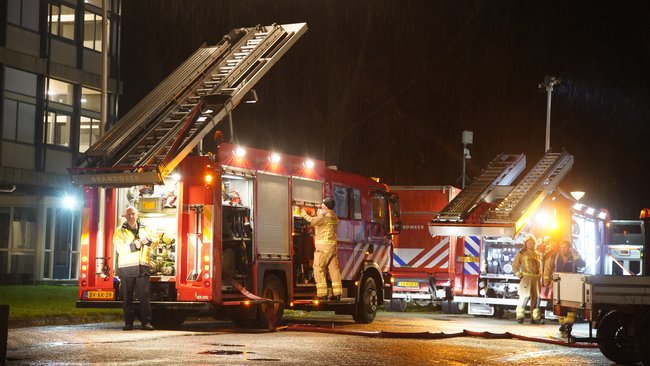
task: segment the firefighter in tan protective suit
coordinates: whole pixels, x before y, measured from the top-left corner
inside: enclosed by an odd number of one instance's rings
[[[332,285],[332,296],[329,300],[339,301],[342,293],[342,286],[337,255],[337,236],[338,219],[333,210],[335,203],[333,199],[329,198],[325,198],[315,216],[311,216],[301,209],[300,216],[307,221],[315,228],[314,276],[316,283],[317,297],[321,300],[328,300],[327,277],[327,273],[329,273]]]
[[[519,303],[516,309],[516,319],[519,324],[524,323],[526,305],[530,299],[531,320],[531,324],[544,324],[541,315],[539,307],[540,281],[542,274],[540,255],[535,249],[536,241],[531,237],[526,240],[524,246],[516,255],[513,262],[513,273],[520,278],[519,291],[518,289]]]
[[[571,273],[578,273],[580,269],[584,269],[585,265],[585,261],[580,256],[568,240],[565,240],[560,243],[559,251],[551,257],[549,259],[544,265],[544,285],[549,286],[552,278],[552,274],[556,272]],[[575,321],[575,316],[576,314],[574,309],[569,309],[564,316],[559,316],[560,332],[569,334]]]

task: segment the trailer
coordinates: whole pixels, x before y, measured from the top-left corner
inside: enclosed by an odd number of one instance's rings
[[[594,275],[555,273],[553,277],[553,301],[554,311],[558,316],[568,309],[576,309],[582,312],[583,316],[589,321],[589,338],[576,338],[569,335],[569,342],[597,342],[601,353],[611,361],[621,364],[632,364],[641,361],[645,366],[650,365],[650,310],[650,276]],[[595,328],[597,331],[596,336],[592,335]]]
[[[448,297],[449,281],[449,237],[431,237],[428,231],[428,222],[456,196],[461,189],[450,186],[391,186],[390,190],[399,195],[402,226],[400,234],[394,242],[392,274],[395,280],[393,285],[392,298],[388,308],[394,311],[405,311],[408,304],[414,303],[421,306],[436,305]]]
[[[218,123],[252,92],[252,87],[306,30],[305,23],[238,28],[231,32],[216,46],[202,47],[139,103],[85,153],[79,167],[71,170],[72,181],[84,189],[81,236],[81,259],[77,307],[121,307],[120,280],[116,270],[117,260],[112,238],[126,207],[137,206],[142,221],[157,234],[159,243],[151,257],[152,265],[150,300],[153,324],[174,325],[182,323],[188,316],[205,315],[232,320],[245,325],[260,325],[271,328],[281,320],[285,307],[310,310],[332,310],[339,314],[349,314],[359,323],[373,322],[378,306],[391,297],[390,257],[393,237],[399,229],[399,206],[397,196],[376,180],[326,167],[324,161],[221,142]],[[314,234],[298,213],[300,207],[315,211],[325,196],[336,201],[335,211],[338,217],[338,257],[343,287],[342,299],[334,301],[317,300],[313,272]]]

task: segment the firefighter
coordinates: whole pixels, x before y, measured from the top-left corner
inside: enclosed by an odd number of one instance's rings
[[[564,240],[560,244],[558,253],[557,253],[546,262],[544,266],[544,285],[549,287],[552,278],[552,274],[556,272],[571,273],[578,273],[579,269],[584,268],[586,263],[572,246],[568,240]],[[566,316],[559,316],[560,332],[565,333],[569,333],[575,321],[575,309],[567,309]]]
[[[124,214],[126,221],[116,229],[113,238],[113,244],[118,254],[118,260],[119,276],[121,280],[121,290],[125,325],[122,330],[132,330],[135,316],[133,297],[135,291],[140,303],[140,318],[142,330],[155,330],[151,324],[151,310],[149,302],[149,296],[151,268],[151,250],[158,244],[158,238],[149,231],[138,219],[139,213],[135,207],[129,205]]]
[[[325,198],[321,204],[321,208],[314,217],[308,214],[302,208],[299,215],[308,222],[315,228],[314,276],[316,282],[317,296],[320,300],[328,300],[327,278],[327,273],[329,273],[332,285],[332,296],[329,300],[337,301],[340,300],[342,292],[342,286],[337,256],[337,236],[338,219],[333,210],[335,203],[333,199],[329,198]]]
[[[513,261],[513,272],[520,280],[518,293],[519,299],[519,303],[516,309],[516,318],[518,323],[522,324],[524,322],[526,305],[530,299],[531,320],[531,324],[544,324],[539,307],[540,283],[542,272],[539,253],[535,249],[536,242],[534,238],[530,237],[524,241],[524,247],[516,255]]]

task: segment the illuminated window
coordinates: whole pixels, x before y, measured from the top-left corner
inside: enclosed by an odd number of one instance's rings
[[[102,8],[102,0],[84,0],[84,2],[88,5],[92,5],[100,9]],[[106,4],[109,11],[111,8],[111,4],[112,0],[106,0]]]
[[[84,37],[83,41],[84,47],[92,49],[101,52],[102,42],[102,16],[88,11],[86,11],[84,15]],[[108,33],[110,34],[110,30]],[[110,22],[109,25],[110,28]]]
[[[101,112],[101,91],[82,87],[81,106],[82,109],[98,112]]]
[[[71,116],[63,113],[50,111],[48,112],[44,128],[44,134],[45,142],[49,144],[68,147],[70,143],[70,136]]]
[[[75,8],[60,4],[54,4],[50,3],[49,6],[49,24],[48,24],[51,34],[74,40]]]
[[[38,31],[39,0],[12,0],[7,2],[7,19],[9,23],[35,31]]]
[[[46,84],[48,87],[47,94],[48,100],[59,103],[72,106],[73,102],[73,84],[53,79],[48,79]]]
[[[79,152],[85,152],[92,144],[96,142],[99,137],[100,131],[100,120],[95,118],[87,117],[82,115],[80,119],[79,146]]]

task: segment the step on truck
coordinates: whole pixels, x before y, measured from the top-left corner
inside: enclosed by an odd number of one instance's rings
[[[330,168],[322,161],[213,141],[213,151],[202,151],[203,142],[216,133],[217,124],[251,92],[251,88],[306,30],[306,23],[235,29],[215,47],[202,47],[129,112],[85,153],[82,163],[71,171],[73,182],[83,187],[84,201],[82,217],[78,307],[121,307],[120,282],[116,269],[117,259],[112,239],[115,228],[122,224],[125,207],[134,206],[139,210],[141,221],[158,236],[158,245],[153,249],[150,299],[153,324],[178,325],[189,316],[210,316],[232,320],[239,324],[272,327],[281,320],[284,309],[332,310],[339,314],[350,314],[357,322],[366,323],[374,319],[378,305],[389,299],[391,291],[390,257],[399,217],[397,196],[375,180]],[[315,211],[324,197],[334,197],[338,218],[338,257],[344,296],[338,301],[317,301],[313,272],[314,232],[297,213],[301,207]]]

